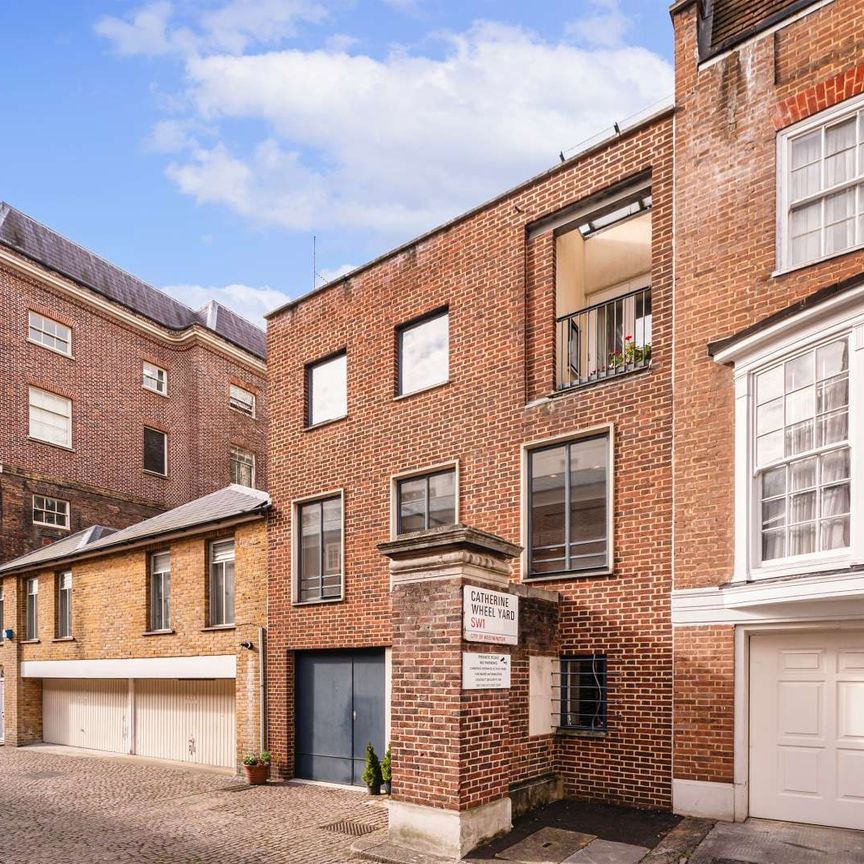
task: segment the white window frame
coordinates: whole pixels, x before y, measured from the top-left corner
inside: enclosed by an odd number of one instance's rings
[[[615,477],[616,469],[614,424],[602,424],[597,426],[523,443],[521,449],[521,499],[520,510],[522,551],[520,557],[520,569],[523,581],[527,583],[550,581],[561,581],[613,574],[615,555]],[[596,438],[604,435],[608,436],[607,497],[607,562],[604,568],[587,571],[568,571],[546,575],[530,576],[530,532],[531,520],[530,515],[531,497],[530,452],[568,443],[574,443],[582,439]]]
[[[25,580],[25,641],[38,641],[39,635],[39,610],[38,606],[39,586],[39,581],[38,577],[32,577]],[[32,629],[31,626],[31,608],[32,610]]]
[[[28,312],[28,331],[27,342],[69,358],[73,358],[72,349],[72,328],[67,325],[31,308]],[[68,347],[66,351],[44,342],[41,338],[32,336],[32,331],[51,340],[65,341]],[[44,322],[66,331],[66,340],[61,340],[57,334],[48,332],[44,326]]]
[[[28,385],[28,437],[32,440],[58,447],[65,449],[72,449],[73,435],[73,404],[71,399],[33,385]],[[65,442],[53,441],[35,434],[33,426],[34,419],[33,414],[34,409],[51,414],[58,417],[63,417],[66,421],[66,437]],[[33,404],[33,393],[43,394],[66,403],[68,410],[67,415]]]
[[[171,632],[171,559],[170,550],[163,549],[148,554],[148,578],[147,582],[148,596],[148,619],[147,626],[148,632]],[[154,603],[153,581],[158,577],[161,581],[161,606],[159,611],[161,627],[156,627],[156,609]],[[156,559],[163,556],[167,557],[167,568],[156,569]],[[166,576],[168,577],[168,591],[165,590]]]
[[[343,602],[345,598],[346,569],[345,558],[345,500],[344,489],[339,488],[292,500],[291,505],[292,520],[291,541],[292,603],[296,606],[309,606]],[[341,546],[340,550],[342,567],[339,597],[300,600],[300,562],[299,547],[301,535],[300,508],[304,505],[338,497],[341,501]]]
[[[846,249],[824,254],[805,262],[791,264],[791,239],[789,233],[791,166],[790,154],[792,141],[822,128],[824,141],[824,128],[850,118],[864,111],[864,93],[816,114],[779,132],[776,139],[777,189],[777,274],[804,268],[864,248],[864,228],[858,227],[861,221],[859,213],[864,207],[864,189],[858,192],[855,219],[858,242]],[[861,125],[864,121],[859,118],[855,150],[856,154],[857,178],[834,187],[829,191],[823,190],[803,200],[823,200],[830,195],[847,188],[864,187],[864,130]],[[822,160],[824,165],[824,142]],[[825,225],[823,217],[823,235]]]
[[[208,559],[209,565],[209,601],[208,626],[213,627],[235,627],[236,615],[236,546],[234,538],[225,538],[210,542]],[[219,567],[222,571],[222,607],[225,620],[217,621],[213,618],[214,578]],[[226,588],[226,565],[229,561],[234,564],[232,579],[234,584],[234,609],[230,621],[224,613],[226,606],[225,598],[227,593]],[[230,546],[230,559],[226,557],[216,561],[218,549]]]
[[[245,416],[256,419],[257,411],[257,398],[255,393],[232,383],[229,386],[229,408]],[[245,403],[242,396],[248,396],[251,403],[249,410],[244,409]]]
[[[32,524],[57,529],[68,530],[70,526],[71,508],[70,502],[66,500],[54,498],[49,496],[34,494],[32,497]],[[49,502],[65,505],[64,519],[63,524],[48,522],[37,519],[37,509],[45,513],[53,512],[60,515],[61,511],[58,509],[52,509],[45,506],[37,507],[37,499],[41,499],[44,505]]]
[[[717,353],[714,358],[717,363],[734,363],[735,410],[735,558],[733,581],[744,582],[777,577],[814,574],[864,563],[864,400],[864,372],[864,289],[864,285],[777,324]],[[761,500],[755,458],[755,378],[758,373],[779,362],[843,336],[849,337],[849,385],[848,438],[850,449],[850,547],[767,561],[761,561]]]
[[[159,395],[167,397],[168,393],[168,372],[164,368],[145,360],[142,363],[142,388]]]
[[[251,458],[251,479],[250,488],[255,488],[257,464],[257,460],[254,452],[250,451],[235,445],[229,445],[229,457],[230,479],[232,484],[245,485],[238,482],[234,476],[234,466],[239,460],[235,459],[235,454],[242,454],[242,456]]]
[[[405,471],[390,476],[390,536],[391,540],[395,539],[400,536],[398,532],[399,518],[399,501],[398,492],[400,482],[414,478],[441,473],[452,470],[455,474],[455,515],[454,524],[458,524],[460,517],[460,467],[458,459],[448,461]]]
[[[152,426],[145,425],[143,428],[163,435],[164,459],[164,474],[143,466],[144,473],[151,476],[167,478],[169,475],[169,447],[168,442],[169,436],[167,432]],[[142,464],[144,460],[143,439],[144,434],[142,430]]]
[[[304,410],[304,418],[305,428],[311,429],[341,420],[348,416],[348,356],[347,349],[343,349],[307,364],[304,370],[305,403]],[[315,371],[337,362],[344,359],[345,373],[344,387],[345,393],[345,408],[344,413],[330,417],[326,417],[316,420],[314,416],[314,375]]]
[[[72,639],[72,593],[73,579],[71,570],[57,572],[56,582],[57,590],[56,613],[56,638],[61,639]],[[65,613],[65,618],[62,613],[61,606],[61,601],[64,593],[67,593]]]

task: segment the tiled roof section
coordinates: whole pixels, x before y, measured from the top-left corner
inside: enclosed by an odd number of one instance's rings
[[[266,336],[264,331],[217,303],[211,303],[219,314],[211,315],[212,325],[196,311],[48,228],[5,202],[0,202],[0,244],[5,246],[135,312],[171,330],[182,331],[196,324],[206,327],[224,339],[262,359],[266,353]]]
[[[818,1],[816,0],[715,0],[706,4],[707,13],[704,25],[710,28],[710,38],[700,40],[703,58],[727,49],[749,38],[762,30],[774,25],[788,16]]]
[[[233,484],[218,491],[118,531],[95,526],[67,537],[60,541],[14,559],[0,566],[0,574],[7,572],[38,569],[49,564],[99,552],[109,553],[119,547],[149,539],[210,525],[249,514],[264,513],[271,503],[267,492]]]

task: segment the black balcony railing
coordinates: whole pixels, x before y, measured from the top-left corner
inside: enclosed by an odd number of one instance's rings
[[[563,389],[583,385],[640,369],[649,365],[651,360],[651,288],[646,287],[561,317],[557,319],[556,349],[557,389]]]

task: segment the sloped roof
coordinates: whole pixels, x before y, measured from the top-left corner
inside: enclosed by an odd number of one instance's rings
[[[196,311],[38,222],[5,202],[0,202],[0,243],[42,265],[171,330],[182,331],[198,323],[229,342],[262,359],[266,357],[266,335],[264,331],[215,301]]]
[[[818,1],[819,0],[709,0],[704,5],[705,13],[700,22],[700,55],[703,60],[728,49],[767,28],[773,26],[790,15]]]
[[[0,566],[0,574],[40,569],[45,566],[103,552],[107,554],[123,546],[197,528],[201,528],[230,519],[257,513],[263,514],[270,505],[270,498],[267,492],[234,484],[123,529],[117,530],[96,526],[78,532],[50,545],[18,557]]]

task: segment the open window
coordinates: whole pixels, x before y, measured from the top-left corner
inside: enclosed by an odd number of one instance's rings
[[[556,228],[557,387],[561,389],[588,383],[645,367],[650,363],[652,311],[651,298],[652,204],[650,185],[626,190],[594,208],[587,208],[574,214],[572,219]]]

